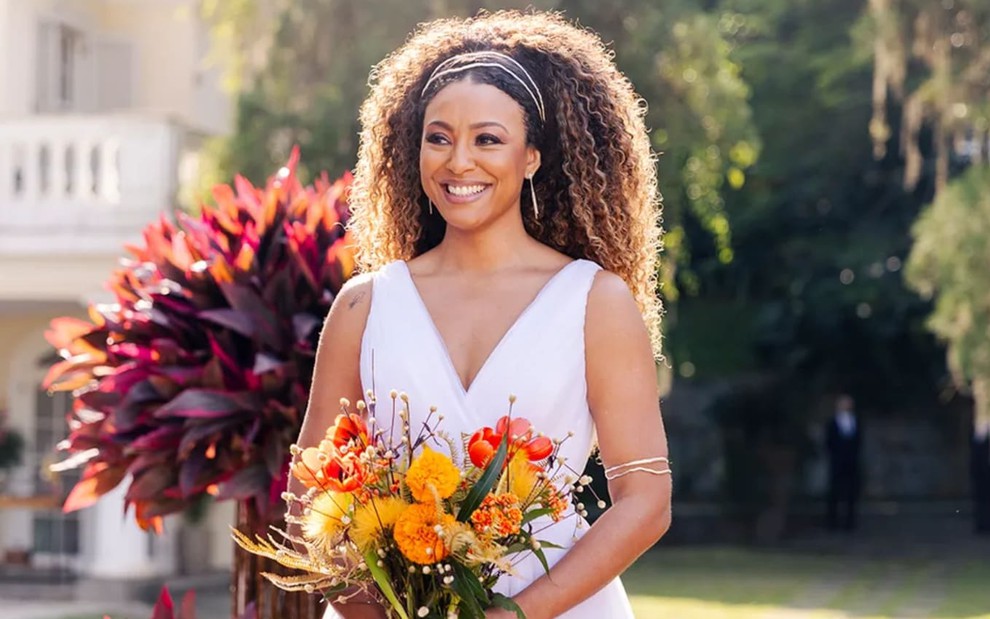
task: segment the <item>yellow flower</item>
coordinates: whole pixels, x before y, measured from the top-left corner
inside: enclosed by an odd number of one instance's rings
[[[516,496],[520,503],[526,504],[528,500],[532,500],[532,493],[538,482],[537,473],[540,469],[528,461],[525,452],[520,452],[511,459],[508,468],[508,492]]]
[[[415,563],[422,564],[431,564],[448,557],[448,549],[435,528],[438,524],[443,531],[455,522],[454,516],[438,511],[433,503],[409,505],[400,515],[394,527],[394,538],[399,549],[406,558]]]
[[[445,499],[451,496],[456,490],[460,481],[460,472],[447,456],[432,450],[428,446],[424,446],[423,452],[413,461],[406,474],[405,481],[413,497],[420,502],[431,502],[437,499]]]
[[[373,498],[365,504],[358,506],[355,511],[352,525],[349,531],[349,535],[362,551],[366,550],[383,534],[384,530],[392,528],[408,504],[400,498],[394,497],[384,497],[380,498]]]
[[[353,496],[349,493],[322,492],[315,497],[311,506],[304,518],[303,535],[306,540],[314,543],[325,552],[330,552],[336,543],[338,535],[346,525],[345,520],[353,502]]]

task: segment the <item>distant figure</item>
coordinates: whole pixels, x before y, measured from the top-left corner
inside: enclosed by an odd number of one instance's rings
[[[835,414],[829,420],[826,430],[826,447],[829,463],[829,482],[826,521],[827,527],[832,530],[838,529],[853,530],[856,525],[856,516],[860,487],[860,467],[861,433],[860,423],[855,414],[853,400],[848,394],[837,397]]]
[[[976,533],[990,534],[990,420],[979,420],[974,423],[974,431],[971,449],[971,474],[972,494],[974,502],[974,524]]]

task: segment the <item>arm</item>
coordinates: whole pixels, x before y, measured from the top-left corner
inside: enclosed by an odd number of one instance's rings
[[[304,448],[317,445],[340,411],[340,399],[345,396],[353,403],[363,398],[359,367],[361,342],[370,307],[372,288],[371,279],[364,277],[349,280],[335,299],[324,325],[317,350],[310,396],[297,444]],[[384,609],[368,600],[355,598],[351,604],[334,604],[334,609],[346,619],[377,619],[385,617]],[[298,494],[305,493],[305,487],[290,476],[289,491]],[[288,528],[294,534],[298,534],[298,526],[292,525]]]
[[[641,459],[667,455],[667,445],[660,413],[655,365],[647,332],[638,308],[625,282],[613,273],[601,272],[596,278],[589,295],[585,328],[588,401],[596,426],[601,454],[606,467]],[[540,578],[514,598],[529,619],[547,619],[555,617],[588,598],[625,570],[666,532],[671,522],[671,476],[638,472],[616,478],[608,484],[613,504],[547,575]],[[502,617],[497,610],[490,617]]]

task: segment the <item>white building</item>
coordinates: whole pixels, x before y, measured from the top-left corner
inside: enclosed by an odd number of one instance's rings
[[[126,241],[137,240],[144,225],[175,206],[181,180],[194,172],[197,150],[205,137],[229,131],[232,121],[231,99],[221,92],[219,71],[208,66],[208,29],[196,15],[198,0],[0,0],[0,407],[27,440],[26,461],[7,481],[0,495],[0,559],[27,561],[34,567],[61,565],[91,579],[152,578],[175,572],[182,520],[173,518],[164,537],[152,538],[123,516],[122,491],[111,493],[92,508],[64,516],[54,504],[52,484],[42,471],[56,458],[51,448],[66,434],[64,417],[69,398],[66,394],[47,395],[39,386],[54,353],[42,335],[52,317],[84,314],[88,301],[104,299],[102,285],[112,271]],[[212,568],[229,564],[231,552],[225,521],[232,507],[211,510],[218,531],[209,554]],[[63,496],[73,479],[61,479]]]

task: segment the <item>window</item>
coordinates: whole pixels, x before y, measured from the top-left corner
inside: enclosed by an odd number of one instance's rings
[[[55,446],[67,436],[66,414],[72,409],[72,395],[64,392],[49,393],[40,387],[35,394],[36,410],[33,462],[38,463],[35,467],[34,485],[35,495],[56,493],[62,501],[80,477],[81,471],[76,469],[55,475],[48,471],[47,466],[55,462]],[[80,544],[80,524],[78,511],[67,514],[56,509],[33,512],[33,536],[35,553],[50,555],[57,564],[60,558],[65,559],[79,554]]]
[[[38,59],[37,108],[39,112],[62,112],[78,110],[81,103],[80,88],[83,82],[85,58],[84,36],[81,31],[64,23],[54,22],[44,22],[40,25],[38,40]]]

